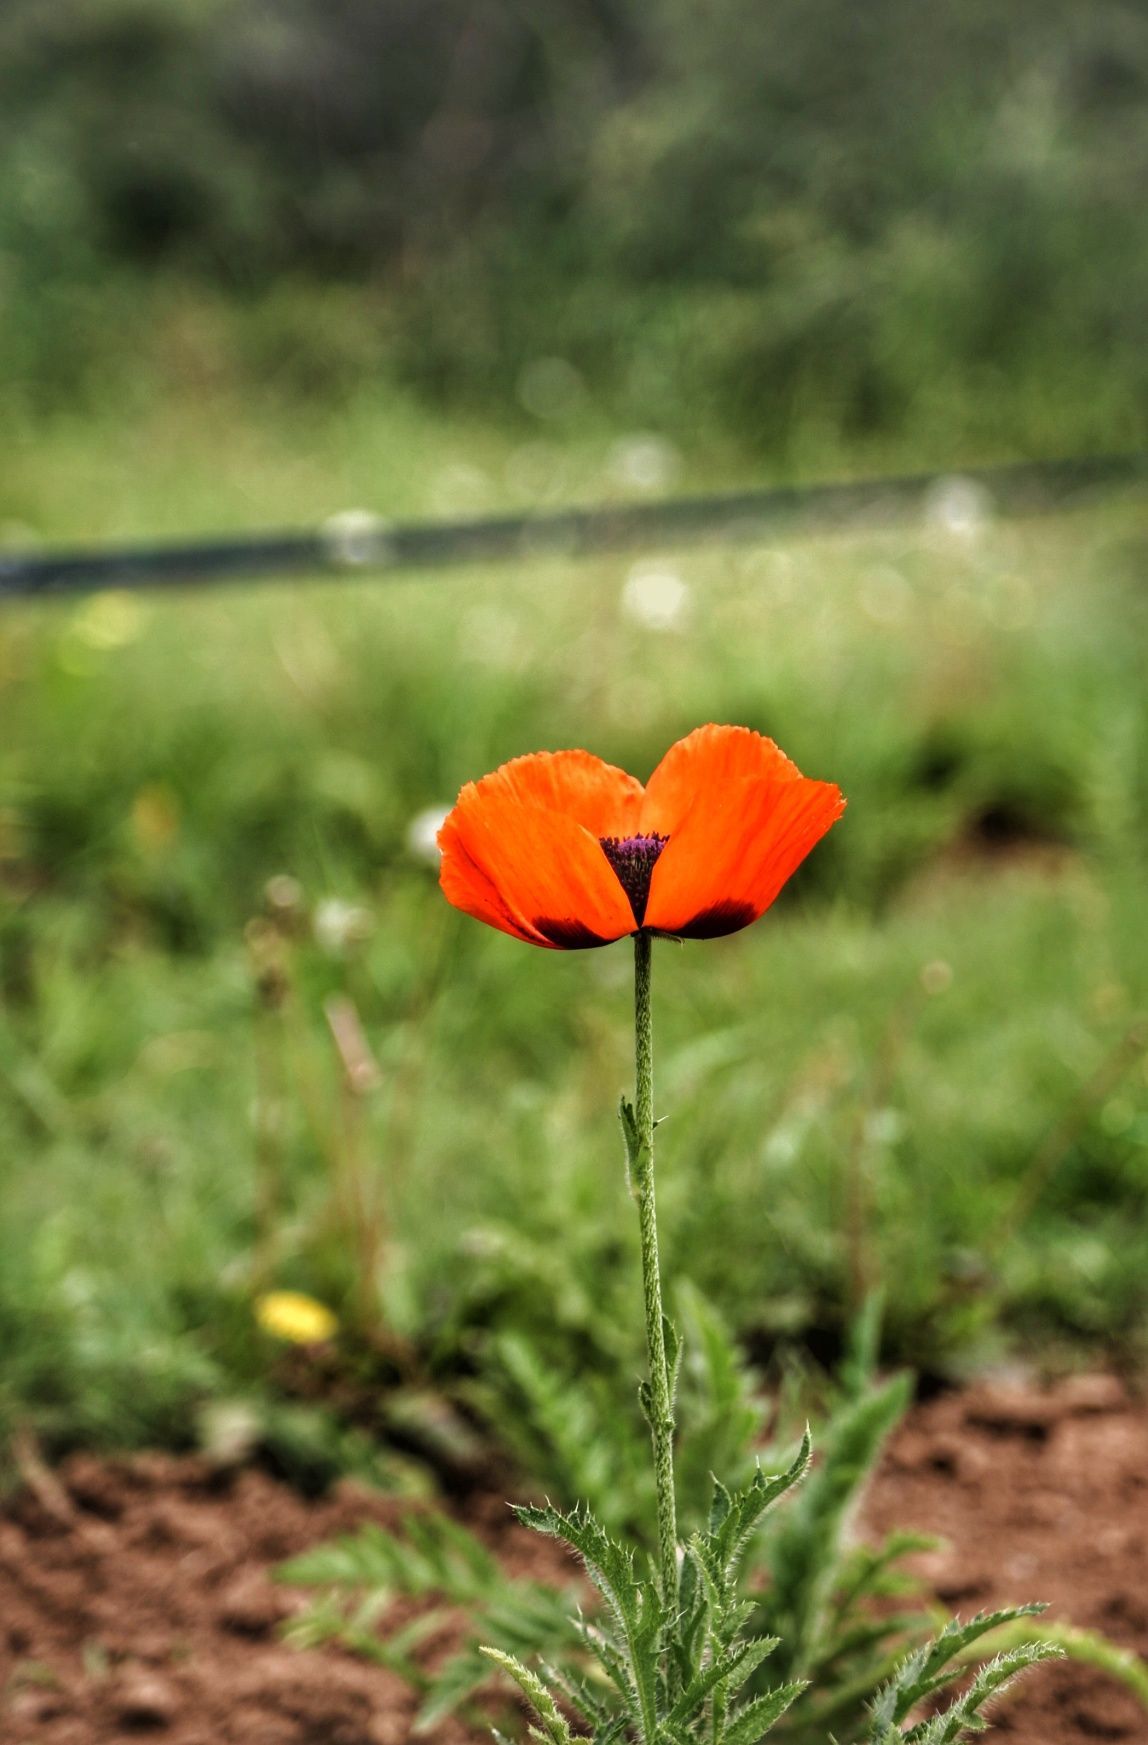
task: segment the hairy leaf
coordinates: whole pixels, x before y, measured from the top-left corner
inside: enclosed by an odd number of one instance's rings
[[[722,1735],[722,1745],[755,1745],[774,1725],[807,1686],[802,1682],[795,1682],[777,1687],[754,1699],[733,1716]]]
[[[483,1647],[481,1651],[489,1660],[504,1671],[519,1687],[527,1697],[542,1724],[543,1731],[539,1736],[555,1745],[571,1745],[572,1734],[553,1697],[540,1678],[513,1656],[491,1647]]]

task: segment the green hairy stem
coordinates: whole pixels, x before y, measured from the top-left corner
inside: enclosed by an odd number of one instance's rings
[[[673,1458],[674,1423],[666,1349],[657,1235],[653,1143],[654,1128],[651,993],[652,939],[641,930],[635,936],[635,1125],[637,1142],[632,1155],[631,1186],[639,1211],[646,1333],[650,1387],[649,1413],[654,1454],[661,1577],[665,1605],[672,1609],[677,1596],[677,1537]]]
[[[335,1565],[354,1596],[334,1625],[343,1637],[429,1690],[419,1725],[430,1726],[480,1688],[490,1665],[515,1684],[534,1715],[530,1738],[554,1745],[756,1745],[777,1726],[790,1745],[826,1739],[829,1720],[847,1745],[954,1745],[984,1730],[983,1711],[1027,1668],[1070,1651],[1140,1688],[1134,1660],[1100,1639],[1035,1622],[1042,1606],[1012,1607],[951,1623],[927,1641],[922,1614],[867,1609],[898,1591],[894,1564],[921,1539],[899,1534],[877,1549],[850,1547],[845,1536],[852,1500],[908,1399],[905,1377],[873,1386],[877,1321],[870,1319],[858,1341],[845,1394],[827,1429],[824,1458],[786,1524],[764,1527],[772,1508],[808,1476],[812,1456],[809,1431],[786,1465],[756,1459],[760,1413],[747,1407],[736,1351],[701,1330],[700,1357],[713,1371],[711,1395],[724,1436],[735,1413],[732,1485],[710,1476],[708,1508],[691,1492],[683,1497],[686,1540],[678,1547],[674,1451],[680,1336],[663,1315],[655,1200],[650,936],[635,937],[635,1098],[620,1103],[630,1190],[638,1206],[648,1370],[639,1394],[651,1433],[657,1509],[657,1555],[611,1530],[594,1490],[571,1508],[515,1506],[519,1523],[562,1542],[578,1556],[596,1596],[588,1612],[567,1613],[574,1595],[511,1579],[480,1545],[469,1546],[457,1526],[413,1521],[400,1542],[371,1527],[361,1541],[334,1547]],[[388,1644],[374,1636],[372,1590],[389,1599],[396,1590],[439,1594],[478,1613],[481,1634],[428,1682],[403,1630]],[[624,1420],[611,1408],[599,1431],[606,1456],[596,1481],[617,1493],[641,1466],[641,1517],[647,1505],[645,1452],[625,1440]],[[692,1371],[683,1398],[683,1447],[696,1472],[696,1403]],[[311,1643],[332,1634],[330,1606],[311,1621]],[[583,1439],[594,1421],[572,1400],[569,1423]],[[947,1707],[916,1717],[951,1684],[957,1689]],[[633,1516],[615,1493],[607,1501],[616,1517]],[[306,1559],[291,1572],[291,1580],[307,1579]]]

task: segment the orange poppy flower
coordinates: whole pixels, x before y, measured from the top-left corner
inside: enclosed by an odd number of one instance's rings
[[[772,741],[746,728],[708,725],[694,731],[667,752],[645,788],[635,778],[580,749],[515,758],[478,782],[466,784],[439,832],[442,889],[453,906],[519,939],[554,950],[599,947],[641,930],[678,938],[713,938],[735,932],[759,918],[846,805],[837,786],[805,778]]]

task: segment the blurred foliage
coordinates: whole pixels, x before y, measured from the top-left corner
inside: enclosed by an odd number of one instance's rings
[[[871,1298],[852,1335],[849,1361],[840,1379],[822,1386],[828,1396],[816,1467],[783,1515],[768,1515],[749,1538],[740,1585],[752,1633],[775,1637],[766,1677],[751,1678],[751,1693],[784,1678],[815,1689],[798,1698],[780,1733],[793,1743],[825,1739],[827,1724],[856,1726],[908,1644],[928,1631],[916,1584],[901,1567],[905,1554],[934,1542],[901,1534],[875,1548],[855,1542],[851,1518],[888,1435],[905,1412],[910,1389],[905,1375],[876,1386],[872,1368],[881,1308]],[[283,1579],[319,1590],[291,1632],[297,1642],[307,1645],[333,1640],[399,1671],[424,1696],[417,1729],[428,1730],[453,1708],[465,1709],[492,1677],[482,1643],[543,1666],[577,1657],[579,1632],[570,1614],[587,1596],[512,1579],[475,1539],[440,1514],[409,1516],[400,1536],[372,1526],[298,1557],[280,1571]],[[608,1533],[652,1556],[657,1542],[647,1426],[623,1404],[632,1400],[638,1357],[592,1377],[522,1336],[504,1365],[514,1390],[493,1393],[492,1414],[503,1441],[525,1455],[524,1474],[534,1493],[591,1510]],[[767,1448],[760,1384],[708,1303],[685,1284],[676,1299],[688,1311],[682,1346],[684,1387],[677,1396],[675,1466],[682,1544],[707,1531],[718,1466],[735,1496],[754,1484],[758,1470],[786,1466],[800,1438],[801,1419],[782,1406]],[[428,1675],[411,1657],[410,1648],[453,1615],[466,1631],[463,1646]],[[434,1595],[438,1607],[418,1619],[409,1637],[387,1628],[395,1600]]]
[[[657,952],[663,1249],[762,1358],[787,1339],[832,1352],[861,1294],[886,1285],[886,1355],[947,1372],[991,1351],[1104,1347],[1129,1362],[1144,1354],[1148,1077],[1130,1040],[1148,1008],[1148,943],[1141,918],[1148,788],[1143,532],[1137,505],[1024,525],[950,516],[943,500],[919,527],[761,549],[473,571],[452,579],[144,598],[110,594],[0,618],[0,1316],[7,1345],[0,1418],[31,1414],[48,1440],[192,1440],[204,1401],[294,1381],[254,1327],[252,1297],[270,1287],[307,1290],[341,1319],[341,1361],[387,1379],[409,1348],[435,1381],[517,1385],[504,1360],[525,1333],[556,1372],[608,1379],[627,1356],[633,1256],[613,1098],[629,1081],[629,957],[624,950],[541,956],[459,918],[443,904],[418,820],[474,776],[526,748],[580,743],[644,775],[674,738],[704,719],[743,721],[773,733],[806,771],[841,781],[850,811],[763,925],[727,943]],[[501,505],[527,469],[546,494],[587,495],[613,477],[613,443],[538,446],[393,402],[384,416],[357,400],[299,426],[219,389],[174,397],[137,418],[54,419],[14,441],[0,487],[0,518],[60,537],[310,514],[383,488],[399,514]],[[350,1127],[328,1004],[351,1001],[380,1073]],[[288,1000],[269,1010],[252,960],[252,917],[282,930]],[[634,576],[659,587],[675,610],[653,617]],[[360,1182],[379,1190],[363,1220]]]
[[[904,1414],[911,1391],[907,1375],[877,1384],[873,1371],[881,1306],[871,1297],[858,1319],[840,1375],[828,1386],[818,1459],[785,1509],[773,1514],[767,1502],[788,1487],[784,1478],[765,1479],[794,1450],[798,1425],[782,1405],[768,1447],[762,1445],[764,1415],[756,1379],[708,1305],[687,1289],[695,1350],[687,1333],[685,1362],[695,1370],[694,1398],[678,1397],[675,1461],[682,1527],[682,1610],[691,1609],[691,1557],[704,1550],[709,1532],[733,1515],[740,1518],[737,1538],[730,1527],[711,1574],[730,1583],[745,1633],[769,1644],[745,1669],[745,1693],[778,1719],[777,1737],[798,1745],[840,1738],[901,1739],[900,1729],[868,1728],[876,1712],[904,1718],[927,1688],[915,1682],[930,1651],[923,1646],[935,1622],[923,1608],[920,1582],[903,1567],[907,1556],[937,1543],[912,1533],[895,1534],[873,1547],[859,1540],[853,1517],[887,1438]],[[407,1513],[399,1533],[371,1526],[298,1556],[279,1571],[282,1579],[317,1591],[290,1631],[300,1647],[334,1642],[399,1673],[423,1698],[414,1731],[429,1732],[453,1709],[469,1717],[491,1680],[490,1659],[536,1696],[527,1666],[571,1696],[575,1713],[597,1721],[601,1689],[581,1681],[599,1629],[611,1623],[616,1592],[600,1560],[614,1552],[641,1572],[657,1537],[646,1484],[634,1485],[633,1430],[616,1413],[632,1377],[614,1374],[613,1408],[574,1371],[546,1373],[539,1363],[509,1407],[504,1429],[513,1440],[528,1425],[534,1448],[529,1480],[561,1500],[580,1499],[573,1513],[517,1508],[521,1522],[568,1540],[589,1577],[582,1592],[514,1577],[471,1534],[437,1511]],[[1037,1605],[948,1626],[941,1641],[954,1649],[990,1633],[994,1651],[1027,1645],[1016,1662],[992,1664],[998,1677],[1067,1650],[1144,1690],[1131,1660],[1102,1638],[1075,1631],[1051,1633],[1032,1621]],[[412,1651],[452,1625],[457,1645],[429,1671]],[[619,1452],[617,1463],[569,1460],[578,1439]],[[394,1628],[396,1603],[423,1602],[412,1621]],[[727,1458],[728,1487],[707,1470],[716,1454]],[[698,1733],[709,1741],[720,1735],[721,1710]],[[808,1465],[809,1429],[789,1479]],[[958,1710],[947,1738],[967,1736]],[[760,1738],[761,1716],[736,1737]],[[733,1422],[721,1422],[710,1406],[729,1405]],[[674,1739],[695,1736],[679,1726]],[[516,1357],[516,1380],[527,1374]]]
[[[914,440],[920,453],[1116,445],[1142,439],[1148,380],[1143,351],[1147,243],[1139,215],[1148,158],[1148,19],[1128,0],[945,3],[720,0],[702,10],[675,0],[544,0],[538,4],[353,0],[11,0],[0,19],[0,278],[6,311],[1,368],[17,392],[67,403],[83,385],[104,392],[142,347],[161,374],[219,367],[185,289],[225,300],[224,341],[255,380],[328,393],[396,365],[425,390],[509,404],[546,426],[567,424],[596,395],[617,415],[677,430],[734,423],[758,446],[794,463],[858,440]]]

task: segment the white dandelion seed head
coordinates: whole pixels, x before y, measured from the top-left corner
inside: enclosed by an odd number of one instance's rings
[[[442,804],[422,809],[410,820],[405,835],[406,848],[412,857],[424,864],[437,867],[441,859],[437,836],[451,808]]]
[[[387,538],[387,522],[369,510],[351,509],[330,516],[322,525],[321,536],[329,561],[347,568],[363,567],[379,561],[386,554]]]
[[[679,574],[668,566],[642,563],[631,568],[622,590],[621,604],[624,614],[641,627],[661,632],[679,631],[685,628],[691,609],[691,590]]]
[[[607,474],[611,481],[625,488],[645,492],[654,492],[668,489],[676,480],[681,470],[681,458],[677,449],[665,438],[651,432],[636,432],[619,439],[610,449],[606,465]]]
[[[374,928],[374,918],[369,909],[340,898],[324,898],[315,906],[313,925],[316,942],[329,956],[340,957],[370,937]]]
[[[925,498],[925,516],[928,523],[954,538],[970,542],[977,540],[984,532],[992,516],[992,499],[987,489],[976,481],[959,475],[951,475],[937,480],[930,486]]]

